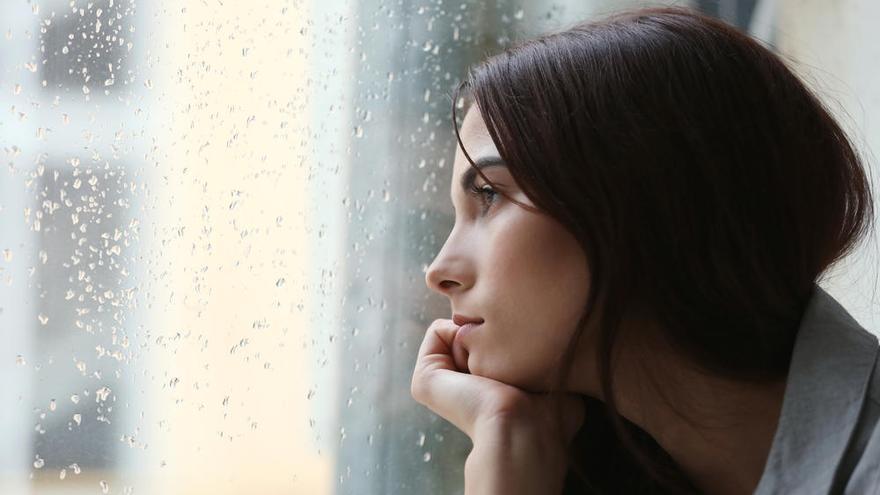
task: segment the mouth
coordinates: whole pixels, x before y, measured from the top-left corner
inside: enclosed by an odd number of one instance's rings
[[[453,314],[452,320],[456,325],[461,326],[465,325],[469,323],[482,323],[484,320],[478,317],[473,317],[457,314]]]
[[[461,326],[457,334],[457,338],[463,338],[467,335],[472,332],[477,328],[483,324],[481,323],[475,323],[467,323]]]

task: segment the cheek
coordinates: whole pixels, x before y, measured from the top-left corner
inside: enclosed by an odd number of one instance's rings
[[[589,288],[589,274],[585,255],[576,240],[556,222],[542,217],[530,216],[519,224],[510,226],[493,245],[493,258],[495,265],[492,273],[497,274],[495,289],[504,298],[498,301],[507,308],[509,314],[516,315],[518,320],[538,325],[541,321],[555,330],[568,332],[585,304]]]
[[[517,223],[512,222],[497,233],[488,252],[488,265],[483,274],[490,274],[489,292],[492,308],[493,324],[479,346],[473,350],[471,370],[516,385],[542,388],[541,383],[557,363],[568,342],[587,297],[589,280],[585,256],[576,241],[558,224],[549,220],[530,216]]]

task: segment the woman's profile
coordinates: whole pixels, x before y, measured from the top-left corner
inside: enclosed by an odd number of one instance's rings
[[[467,434],[474,443],[464,469],[465,495],[589,493],[836,493],[880,493],[880,368],[877,339],[815,282],[830,266],[851,252],[872,227],[873,201],[864,166],[848,137],[813,92],[770,49],[725,23],[683,8],[648,8],[619,13],[519,43],[473,67],[453,99],[452,117],[458,141],[450,191],[456,224],[425,275],[428,286],[449,299],[453,315],[430,324],[419,351],[412,382],[412,396]],[[466,111],[459,129],[456,108]]]

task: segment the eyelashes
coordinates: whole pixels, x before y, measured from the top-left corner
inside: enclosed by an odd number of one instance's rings
[[[485,213],[497,200],[498,193],[488,185],[479,186],[473,185],[469,188],[473,195],[480,197],[480,201],[483,206],[483,213]]]

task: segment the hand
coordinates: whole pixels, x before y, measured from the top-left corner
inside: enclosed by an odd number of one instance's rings
[[[548,484],[561,490],[566,468],[565,450],[584,420],[584,404],[576,394],[567,394],[561,403],[563,424],[557,424],[553,401],[549,395],[531,393],[496,380],[468,373],[462,350],[454,344],[459,327],[449,319],[437,319],[429,326],[420,348],[412,379],[411,392],[414,399],[449,421],[468,436],[475,445],[465,466],[465,487],[467,493],[549,493]]]

